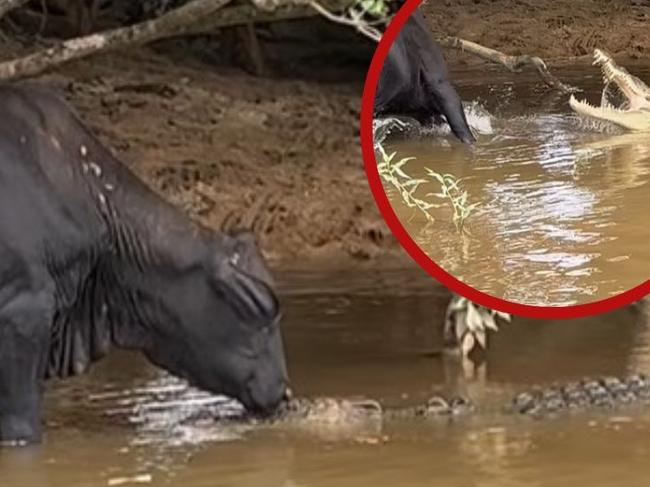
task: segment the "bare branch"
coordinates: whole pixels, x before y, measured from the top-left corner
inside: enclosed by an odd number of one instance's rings
[[[481,58],[504,66],[512,72],[519,72],[523,66],[533,66],[537,71],[542,80],[550,87],[565,93],[572,93],[580,91],[578,88],[568,85],[562,82],[550,73],[546,64],[541,58],[528,55],[512,56],[476,43],[455,37],[445,37],[438,40],[441,45],[473,54]]]
[[[216,28],[305,16],[314,12],[333,22],[352,27],[365,36],[375,41],[381,38],[382,32],[364,18],[365,12],[355,9],[356,0],[251,0],[252,5],[241,5],[223,9],[232,0],[194,0],[157,18],[129,26],[69,40],[19,59],[0,63],[0,79],[11,79],[34,76],[61,64],[100,52],[110,51],[189,33],[206,33]],[[527,55],[511,56],[463,39],[452,37],[446,37],[439,40],[442,45],[474,54],[484,59],[504,66],[515,73],[528,64],[534,67],[547,85],[568,94],[579,90],[563,83],[551,74],[541,58]],[[0,18],[9,11],[25,4],[28,0],[0,0]],[[344,11],[344,14],[335,14],[334,11]]]
[[[22,6],[26,4],[30,0],[0,0],[0,19],[7,13],[12,10]]]
[[[577,88],[566,84],[551,74],[546,64],[541,58],[529,55],[513,56],[507,55],[499,51],[480,45],[476,43],[455,37],[446,37],[438,40],[444,46],[472,53],[484,59],[504,66],[512,72],[519,72],[523,66],[534,66],[542,80],[550,87],[565,93],[573,93],[581,90]],[[381,31],[374,27],[363,18],[365,13],[358,11],[351,7],[347,10],[347,15],[337,15],[322,6],[315,0],[309,0],[310,6],[324,17],[333,22],[352,27],[367,37],[378,42],[382,35]],[[266,3],[279,1],[277,0],[252,0],[256,2],[262,2]]]
[[[0,79],[13,79],[34,76],[54,67],[98,53],[144,44],[157,40],[187,34],[207,33],[219,27],[229,27],[256,22],[277,20],[304,16],[317,15],[309,0],[251,0],[254,5],[240,5],[229,8],[223,8],[232,0],[194,0],[157,18],[139,23],[134,25],[67,40],[47,49],[39,51],[18,59],[0,63]],[[322,0],[331,10],[344,10],[352,4],[355,0]],[[0,12],[11,3],[15,7],[27,2],[20,0],[0,0]],[[320,9],[335,18],[324,6]]]
[[[330,21],[348,26],[354,27],[357,31],[378,43],[382,34],[378,29],[376,29],[363,20],[353,9],[348,10],[350,17],[342,16],[333,14],[315,1],[310,1],[309,5],[321,15]]]
[[[355,28],[359,32],[373,40],[378,42],[381,37],[381,32],[363,18],[364,12],[360,12],[354,9],[355,0],[347,0],[335,2],[331,0],[324,2],[328,5],[324,5],[314,0],[250,0],[256,8],[263,12],[275,12],[281,9],[309,6],[321,15],[330,21]],[[333,11],[339,11],[347,9],[347,16],[334,14]]]
[[[250,0],[253,5],[260,10],[270,12],[274,11],[281,7],[284,7],[290,4],[294,6],[309,4],[309,0]]]
[[[38,75],[51,68],[73,60],[80,59],[99,52],[103,52],[146,43],[180,34],[186,31],[189,26],[204,18],[213,14],[232,0],[194,0],[155,19],[146,21],[130,26],[68,40],[49,48],[18,59],[0,63],[0,79],[13,79]]]
[[[188,33],[195,34],[209,34],[220,28],[236,26],[249,23],[260,23],[310,17],[320,15],[310,6],[308,1],[285,1],[273,10],[262,10],[251,4],[240,4],[226,7],[205,19],[188,28]],[[329,12],[343,11],[355,2],[353,0],[322,0],[320,5]]]

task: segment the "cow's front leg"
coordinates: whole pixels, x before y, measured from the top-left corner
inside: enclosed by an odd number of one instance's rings
[[[49,339],[49,317],[43,306],[38,300],[18,297],[0,309],[0,444],[17,445],[38,442],[41,438],[41,420],[42,386],[47,358]]]

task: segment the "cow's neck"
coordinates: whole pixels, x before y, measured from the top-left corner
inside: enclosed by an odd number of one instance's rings
[[[62,201],[68,201],[68,193],[75,196],[66,210],[72,219],[89,238],[78,248],[65,241],[63,248],[45,249],[45,258],[55,282],[57,308],[53,320],[47,375],[65,376],[80,373],[93,361],[104,355],[112,345],[129,348],[144,349],[151,343],[154,325],[165,324],[165,310],[170,316],[174,311],[174,288],[193,283],[203,278],[210,261],[211,246],[217,236],[195,224],[179,210],[160,198],[95,139],[79,120],[69,113],[51,120],[46,112],[41,115],[48,123],[48,137],[37,137],[43,155],[52,154],[60,156],[39,158],[43,173],[60,192]],[[61,163],[69,166],[62,171]]]
[[[114,343],[121,347],[143,349],[151,339],[151,329],[165,318],[160,305],[172,306],[168,298],[172,287],[195,276],[205,269],[208,257],[209,232],[193,222],[178,209],[166,202],[134,177],[128,183],[116,186],[110,194],[104,193],[104,198],[98,197],[98,205],[105,221],[111,250],[110,255],[106,260],[103,272],[112,312],[111,326]]]
[[[98,237],[96,245],[88,249],[73,262],[79,262],[73,270],[50,256],[46,257],[57,283],[57,300],[60,306],[54,318],[46,376],[64,377],[81,373],[94,361],[105,355],[113,347],[150,351],[159,331],[168,329],[175,311],[174,287],[189,285],[204,277],[206,266],[209,242],[205,231],[196,226],[179,212],[152,194],[134,192],[121,194],[118,190],[101,202],[101,216],[105,230]]]

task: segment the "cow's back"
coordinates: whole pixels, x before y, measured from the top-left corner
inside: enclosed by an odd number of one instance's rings
[[[424,66],[423,56],[429,56],[425,51],[438,48],[431,35],[426,29],[421,11],[416,10],[407,20],[393,43],[386,58],[378,84],[375,106],[376,111],[380,113],[396,111],[406,113],[418,110],[427,103],[423,82],[423,72],[437,67],[434,65]]]
[[[436,108],[431,99],[432,85],[446,80],[448,76],[446,65],[440,47],[433,37],[420,10],[416,9],[407,20],[392,45],[384,63],[378,84],[375,102],[375,111],[379,114],[391,113],[396,114],[412,115],[423,114],[426,118],[430,117]]]
[[[52,252],[65,259],[66,254],[74,255],[100,233],[102,225],[96,207],[96,203],[91,199],[79,166],[79,158],[84,135],[76,126],[73,114],[64,102],[54,95],[40,88],[22,85],[0,85],[0,105],[3,115],[0,119],[0,239],[6,252],[10,250],[36,262],[42,258],[45,252]]]

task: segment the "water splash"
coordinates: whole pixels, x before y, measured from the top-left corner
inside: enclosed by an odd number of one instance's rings
[[[474,132],[483,135],[490,135],[494,134],[493,123],[494,118],[486,108],[478,101],[473,101],[464,105],[464,109],[469,125]]]
[[[451,135],[451,130],[448,124],[425,126],[421,125],[417,120],[409,117],[401,117],[394,116],[383,118],[377,118],[373,120],[373,137],[376,150],[390,135],[397,134],[404,138],[417,137],[426,137],[431,136],[446,137]],[[470,102],[464,102],[463,107],[468,123],[474,134],[483,135],[490,135],[494,133],[493,124],[493,117],[488,111],[480,102],[475,100]]]
[[[392,134],[397,133],[403,134],[408,131],[413,127],[409,122],[397,117],[388,117],[382,118],[373,119],[373,138],[375,150],[378,150],[387,137]]]
[[[227,420],[240,420],[245,414],[243,407],[237,402],[224,396],[213,395],[190,386],[186,382],[162,372],[160,376],[139,387],[127,389],[110,389],[90,395],[88,399],[91,406],[102,411],[105,416],[137,426],[137,434],[132,442],[133,446],[153,444],[164,444],[168,446],[191,445],[211,441],[229,441],[241,438],[246,429],[246,424],[235,424]]]

